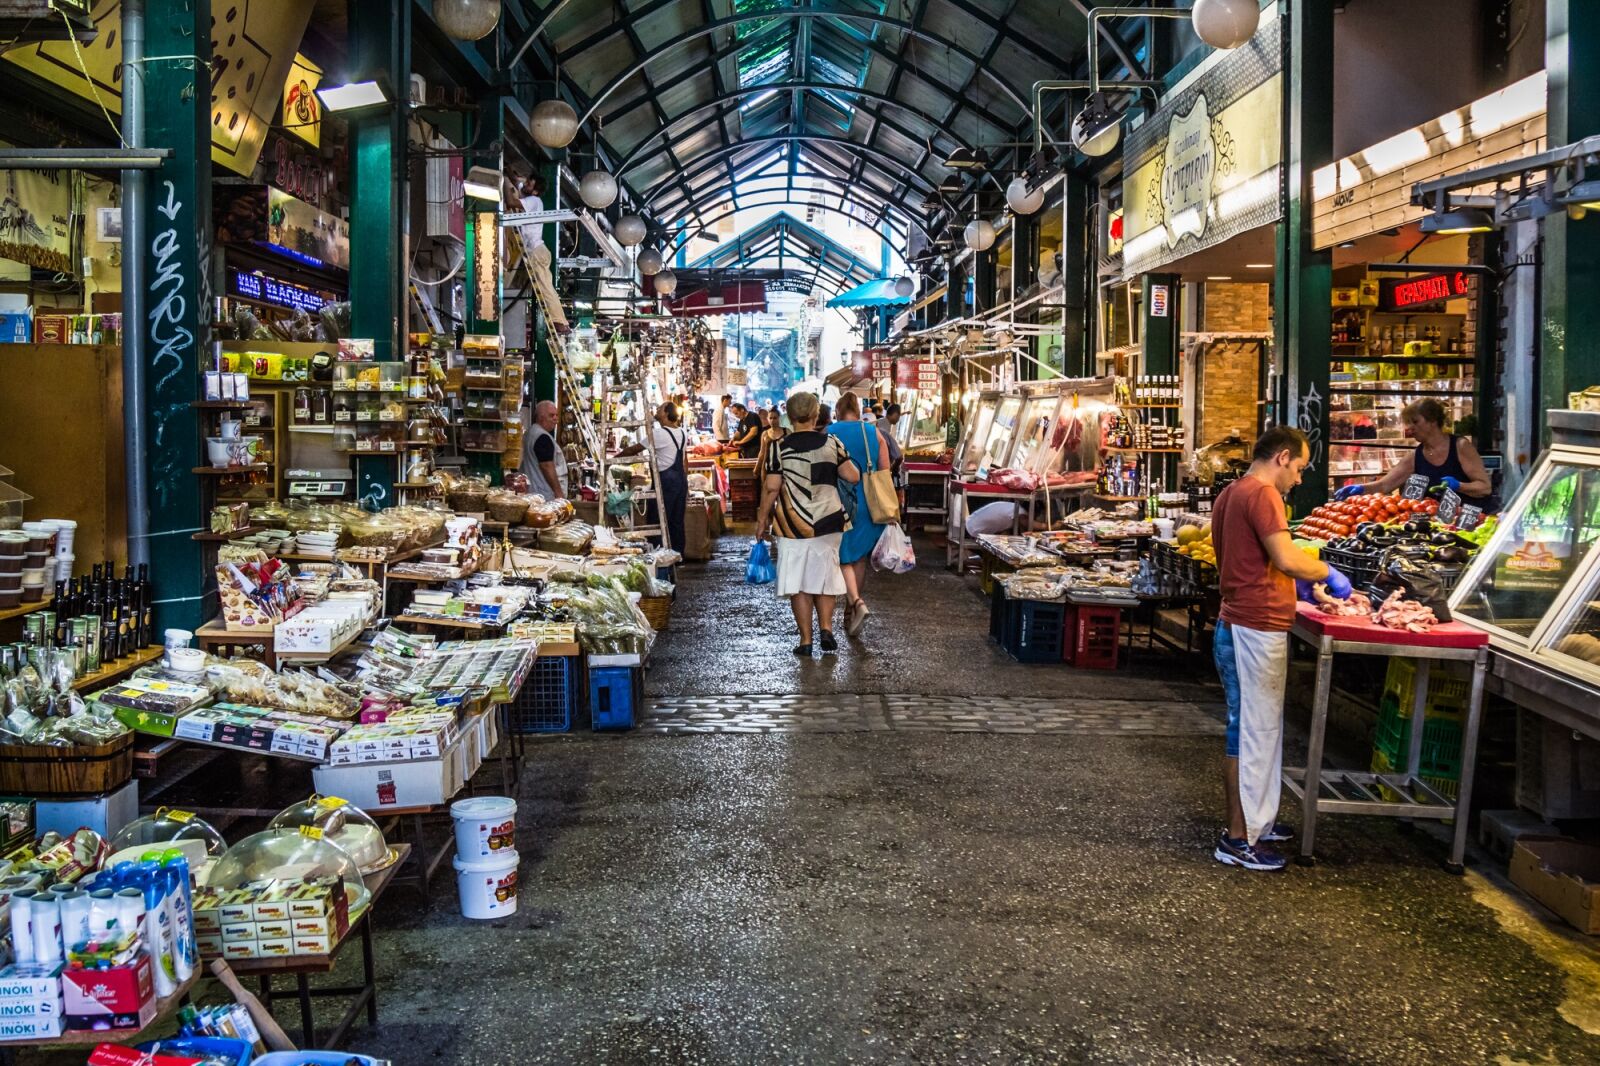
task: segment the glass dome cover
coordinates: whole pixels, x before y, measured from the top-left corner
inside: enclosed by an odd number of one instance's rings
[[[208,822],[187,811],[161,808],[154,813],[138,818],[124,826],[111,840],[110,851],[113,858],[125,851],[142,851],[154,848],[179,848],[184,851],[193,867],[208,859],[215,859],[228,852],[228,846],[222,835]],[[135,861],[138,856],[128,856]]]
[[[280,827],[268,829],[239,841],[216,864],[207,883],[210,888],[223,891],[250,888],[285,887],[334,879],[342,881],[351,921],[367,903],[368,895],[361,874],[355,863],[344,850],[322,838],[314,827],[295,829]]]
[[[286,828],[298,830],[304,826],[319,831],[322,839],[344,850],[356,864],[362,874],[369,874],[385,868],[394,861],[395,854],[388,846],[380,828],[365,811],[341,798],[314,794],[306,800],[286,808],[272,819],[268,828]]]

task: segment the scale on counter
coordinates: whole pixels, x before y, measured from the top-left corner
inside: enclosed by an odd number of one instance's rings
[[[288,496],[292,498],[343,499],[354,498],[355,473],[349,469],[289,469],[285,475]]]

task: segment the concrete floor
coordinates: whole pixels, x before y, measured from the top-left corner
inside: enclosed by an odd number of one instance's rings
[[[377,944],[382,1025],[353,1033],[347,1047],[407,1064],[616,1063],[1422,1063],[1580,1064],[1600,1061],[1600,964],[1593,949],[1477,863],[1463,879],[1442,872],[1440,843],[1386,821],[1328,818],[1319,829],[1320,866],[1261,876],[1218,866],[1209,855],[1218,822],[1216,692],[1204,664],[1157,657],[1113,675],[1015,665],[986,643],[986,607],[967,582],[932,566],[905,577],[876,579],[869,640],[834,659],[796,664],[786,614],[767,591],[742,586],[742,541],[708,565],[686,570],[671,629],[659,646],[649,688],[662,696],[816,693],[819,706],[882,692],[871,706],[896,706],[904,695],[1069,697],[1118,707],[1188,705],[1164,735],[1018,735],[906,727],[900,719],[820,732],[546,737],[531,746],[519,816],[523,887],[516,916],[489,924],[460,919],[447,871],[430,911],[400,891],[383,901]]]

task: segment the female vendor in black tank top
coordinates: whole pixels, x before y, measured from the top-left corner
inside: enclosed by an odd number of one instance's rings
[[[1442,404],[1433,399],[1422,399],[1407,406],[1401,411],[1406,435],[1418,442],[1416,449],[1382,477],[1370,483],[1345,485],[1335,493],[1335,499],[1341,500],[1368,492],[1386,493],[1401,487],[1414,474],[1428,476],[1430,488],[1441,485],[1455,491],[1465,503],[1488,508],[1493,486],[1481,457],[1469,439],[1456,437],[1444,430],[1446,415]]]

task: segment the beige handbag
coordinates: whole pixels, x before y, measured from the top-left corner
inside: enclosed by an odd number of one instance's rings
[[[891,471],[874,467],[873,451],[870,438],[865,431],[867,424],[860,422],[864,450],[867,456],[867,469],[862,476],[865,495],[872,521],[876,524],[899,523],[898,495]]]

